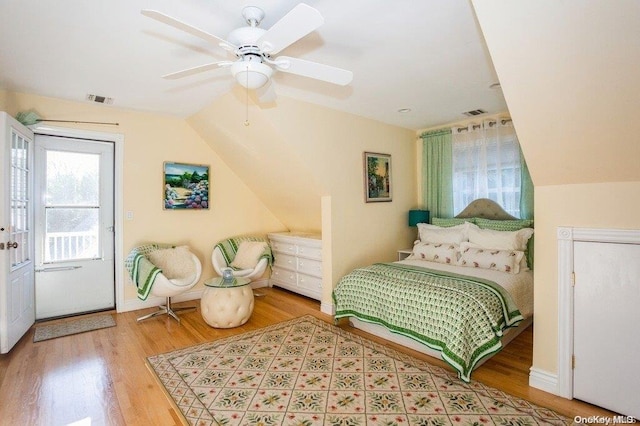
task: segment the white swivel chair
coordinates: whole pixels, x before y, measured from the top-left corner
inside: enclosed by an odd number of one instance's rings
[[[260,253],[260,257],[256,256],[256,262],[254,266],[243,268],[232,268],[234,277],[246,278],[250,280],[263,275],[266,270],[267,266],[271,263],[272,259],[271,251],[265,238],[259,237],[238,237],[225,240],[219,243],[214,247],[211,258],[214,269],[218,275],[222,276],[223,269],[231,267],[242,242],[246,241],[249,242],[266,243],[264,251]]]
[[[166,298],[165,304],[159,306],[157,311],[151,313],[138,318],[137,321],[142,321],[157,316],[166,314],[180,323],[180,320],[176,312],[195,309],[195,307],[189,307],[171,308],[171,298],[186,292],[198,283],[202,272],[202,266],[198,257],[185,246],[175,247],[158,244],[150,244],[134,249],[127,259],[127,264],[132,280],[138,284],[138,297],[144,301],[149,295]],[[146,287],[139,284],[149,281],[150,285]]]

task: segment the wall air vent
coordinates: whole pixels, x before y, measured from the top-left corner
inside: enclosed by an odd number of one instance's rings
[[[470,117],[479,115],[484,114],[488,111],[486,111],[481,109],[475,109],[477,110],[466,111],[468,112],[463,112],[463,115]]]
[[[87,94],[86,99],[87,101],[105,104],[113,104],[113,98],[97,95],[91,94]]]

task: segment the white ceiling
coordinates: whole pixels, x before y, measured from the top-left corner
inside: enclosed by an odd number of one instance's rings
[[[233,29],[245,25],[240,12],[246,4],[261,7],[267,14],[260,27],[267,29],[296,5],[299,0],[55,0],[0,0],[0,88],[58,98],[81,101],[90,93],[114,98],[113,107],[189,117],[229,90],[234,81],[225,68],[175,80],[162,79],[161,75],[206,63],[230,59],[225,51],[198,38],[142,16],[141,8],[156,9],[224,39]],[[465,119],[463,112],[480,108],[491,114],[507,110],[501,90],[489,86],[498,81],[469,0],[306,0],[308,4],[319,10],[325,19],[324,25],[280,53],[352,70],[355,78],[349,86],[342,87],[276,71],[274,79],[277,94],[411,129],[422,129]],[[397,110],[410,107],[411,112],[401,115]]]

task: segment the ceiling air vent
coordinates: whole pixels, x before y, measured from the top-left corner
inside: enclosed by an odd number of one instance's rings
[[[473,110],[465,112],[462,114],[469,117],[478,115],[485,114],[487,111],[480,109],[475,109],[477,110]]]
[[[113,104],[113,98],[97,95],[91,94],[87,94],[86,99],[87,101],[105,104]]]

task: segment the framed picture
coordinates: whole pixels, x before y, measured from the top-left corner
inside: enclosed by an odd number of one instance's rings
[[[383,202],[392,201],[391,159],[391,155],[387,154],[364,152],[364,189],[366,202]]]
[[[191,209],[209,209],[209,166],[171,162],[164,162],[163,185],[163,201],[164,209],[170,210]]]

